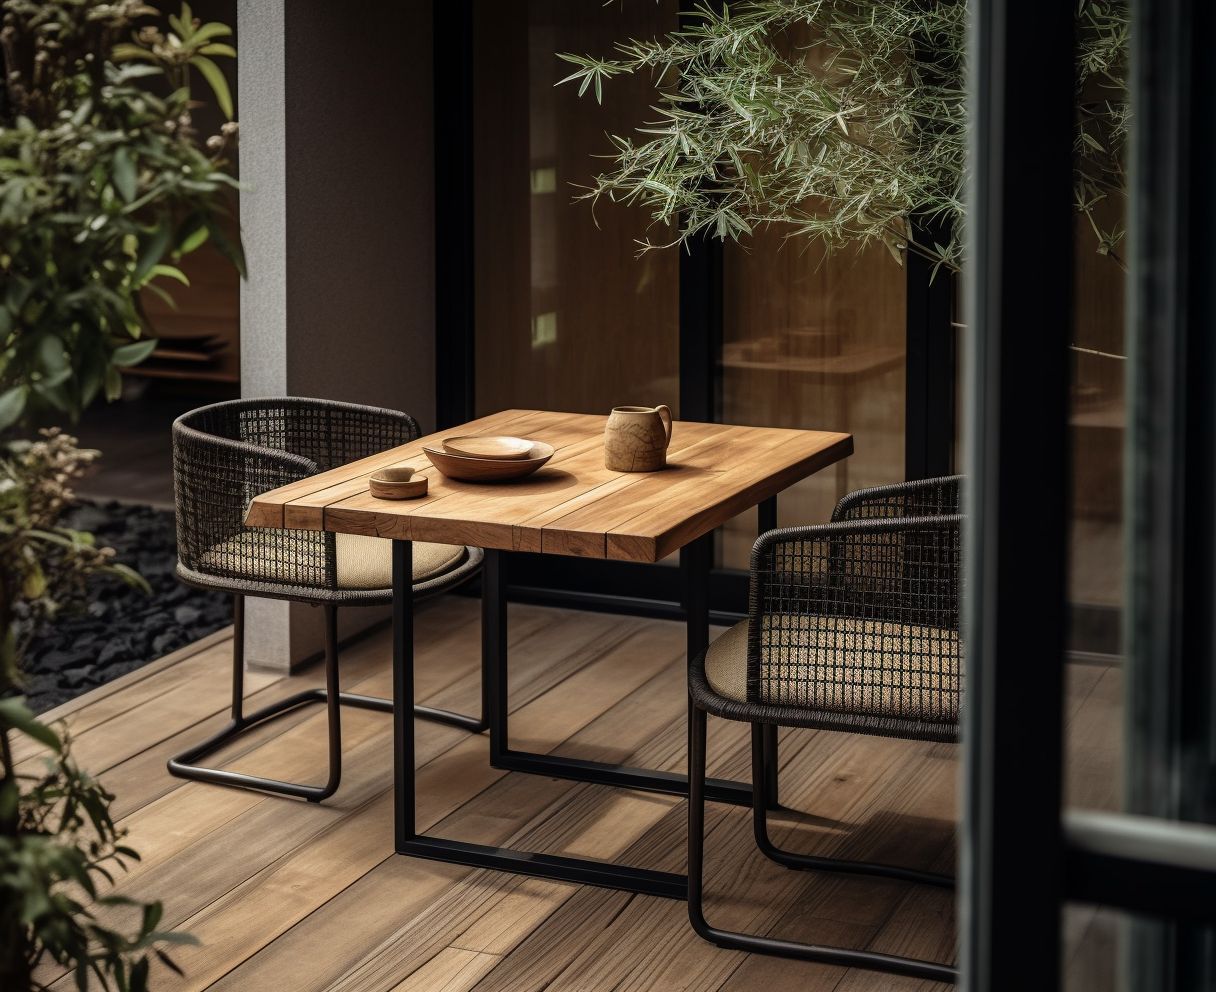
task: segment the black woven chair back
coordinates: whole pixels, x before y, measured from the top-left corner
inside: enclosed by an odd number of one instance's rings
[[[962,513],[961,496],[963,476],[955,475],[857,490],[843,497],[834,509],[832,516],[833,521],[879,518],[926,516],[957,514]]]
[[[294,397],[248,399],[214,404],[191,411],[179,418],[178,423],[204,434],[299,456],[312,462],[318,471],[324,471],[415,439],[420,434],[416,422],[406,414],[352,404]]]
[[[818,710],[857,714],[858,729],[935,734],[930,727],[957,725],[962,686],[959,604],[962,572],[960,478],[952,477],[858,491],[840,501],[831,524],[770,532],[757,541],[752,560],[752,622],[749,629],[748,700],[759,705],[800,705]]]
[[[268,592],[267,586],[333,589],[336,584],[333,534],[308,531],[244,527],[244,517],[249,504],[258,494],[415,439],[420,433],[415,419],[401,412],[330,401],[294,397],[249,399],[217,403],[188,412],[173,423],[173,460],[179,561],[187,579],[208,576],[231,580],[234,591]],[[240,586],[243,580],[255,580],[253,585]]]

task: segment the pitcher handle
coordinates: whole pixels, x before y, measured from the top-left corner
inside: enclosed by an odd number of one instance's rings
[[[670,409],[667,405],[660,405],[655,408],[655,411],[659,416],[663,424],[666,436],[666,444],[670,443],[672,431],[672,417]]]

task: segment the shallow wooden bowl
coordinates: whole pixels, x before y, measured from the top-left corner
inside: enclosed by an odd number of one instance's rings
[[[382,499],[412,499],[428,495],[428,480],[426,476],[416,474],[412,466],[381,469],[369,479],[369,490],[374,497]]]
[[[554,454],[553,446],[534,440],[526,457],[509,459],[501,458],[482,458],[457,455],[436,448],[424,447],[424,451],[438,470],[447,477],[468,482],[496,482],[522,478],[533,473],[547,462]]]
[[[529,459],[534,442],[527,439],[510,436],[462,436],[444,439],[441,444],[446,453],[459,456],[499,460],[508,459]]]

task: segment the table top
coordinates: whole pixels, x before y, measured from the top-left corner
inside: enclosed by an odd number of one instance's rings
[[[781,490],[852,453],[852,435],[845,433],[737,426],[675,421],[665,470],[648,473],[621,473],[605,469],[602,459],[605,416],[509,409],[261,494],[251,502],[245,523],[253,527],[284,527],[513,550],[654,563]],[[443,438],[472,434],[510,434],[547,442],[556,449],[553,458],[536,473],[520,481],[480,484],[451,480],[438,473],[421,448],[438,445]],[[393,501],[374,498],[368,490],[369,477],[381,468],[409,465],[429,477],[429,494],[421,499]]]

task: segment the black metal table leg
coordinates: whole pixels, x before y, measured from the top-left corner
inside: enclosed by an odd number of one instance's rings
[[[490,729],[490,762],[494,768],[678,796],[687,796],[687,774],[515,750],[509,746],[507,651],[506,553],[487,549],[483,566],[483,684],[488,690],[487,712]],[[708,584],[712,546],[710,534],[688,544],[681,552],[681,568],[684,580],[689,659],[704,650],[709,640]],[[712,801],[750,807],[752,802],[750,784],[710,778],[706,784],[706,795]]]
[[[393,541],[394,624],[393,659],[394,682],[394,749],[396,794],[396,852],[451,863],[505,871],[677,899],[687,899],[686,875],[595,861],[483,845],[416,833],[413,710],[412,548],[408,541]],[[508,745],[507,601],[504,552],[487,548],[483,567],[482,664],[484,710],[489,728],[491,765],[496,768],[682,796],[688,795],[687,775],[513,750]],[[709,582],[713,537],[707,534],[684,547],[681,557],[689,659],[706,650],[709,639]],[[749,784],[721,780],[705,782],[705,798],[750,807],[753,793]]]
[[[393,619],[393,699],[395,826],[395,848],[401,854],[415,835],[415,757],[414,724],[413,565],[412,541],[392,540]]]
[[[506,747],[508,719],[508,617],[503,552],[486,548],[482,573],[482,682],[486,708],[485,713],[489,727],[490,761],[492,767],[503,767],[499,760]]]
[[[397,853],[446,862],[631,891],[677,899],[686,899],[686,880],[683,875],[593,861],[470,843],[417,833],[415,815],[415,757],[413,733],[413,631],[411,582],[413,549],[409,542],[393,541],[394,602],[393,607],[394,765],[396,799],[395,822],[395,846]],[[488,699],[495,702],[506,696],[506,662],[505,591],[501,582],[501,553],[488,550],[485,565],[486,600],[483,633],[483,671]],[[491,742],[505,734],[505,707],[489,707]]]

